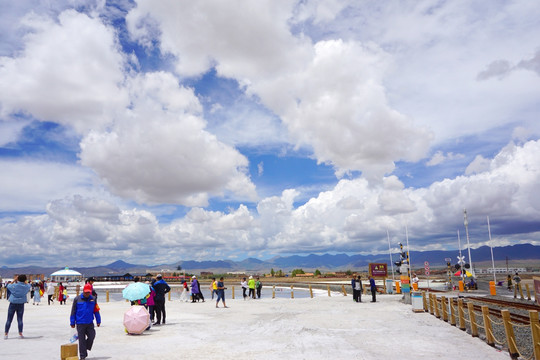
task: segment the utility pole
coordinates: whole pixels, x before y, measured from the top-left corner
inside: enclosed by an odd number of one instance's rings
[[[466,236],[468,251],[469,259],[469,263],[471,271],[472,276],[474,277],[475,275],[471,256],[469,239],[468,224],[467,212],[465,208],[464,210],[464,223],[466,231]]]
[[[389,247],[389,253],[391,262],[392,278],[393,282],[395,282],[394,274],[394,270],[393,266],[394,264],[392,258],[392,254],[389,235],[388,229],[385,231],[387,232],[387,236]]]
[[[495,271],[494,257],[493,254],[493,247],[490,228],[489,216],[487,216],[487,221],[489,238],[490,242],[491,255],[492,263],[492,267],[494,279],[494,282],[497,283]]]
[[[464,256],[462,256],[461,245],[460,240],[460,236],[459,229],[457,230],[458,242],[459,255],[458,258],[458,263],[460,266],[460,272],[463,284],[464,283],[465,283],[464,279],[466,270],[464,266],[465,265]]]

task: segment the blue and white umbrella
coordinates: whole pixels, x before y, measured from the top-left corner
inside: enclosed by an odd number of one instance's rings
[[[144,283],[138,282],[130,284],[122,291],[123,298],[124,298],[131,301],[135,301],[137,300],[144,299],[150,292],[151,291],[149,285]]]

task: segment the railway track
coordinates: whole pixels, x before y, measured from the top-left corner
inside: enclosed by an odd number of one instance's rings
[[[532,303],[525,303],[498,299],[485,297],[475,297],[471,296],[466,299],[471,299],[478,302],[483,302],[495,304],[502,307],[507,307],[516,308],[522,310],[535,310],[540,312],[540,306]]]
[[[464,330],[472,334],[473,332],[473,320],[468,312],[472,303],[472,309],[475,315],[476,331],[476,336],[488,338],[487,326],[486,321],[491,324],[491,336],[495,346],[501,349],[509,350],[509,340],[506,327],[509,326],[512,330],[513,349],[519,354],[520,358],[534,358],[534,341],[529,311],[536,311],[540,310],[540,306],[531,303],[488,297],[467,296],[458,298],[464,302],[464,314],[465,326]],[[457,326],[461,318],[457,310],[457,297],[449,297],[452,308],[448,308],[449,312],[454,311],[455,319],[451,319],[448,313],[440,317],[447,321],[451,322]],[[510,318],[508,322],[503,321],[502,317],[501,310],[507,310]],[[488,320],[483,317],[482,307],[488,307]],[[437,308],[443,301],[436,301]],[[463,325],[460,321],[459,326]],[[445,319],[444,316],[449,316]]]
[[[510,312],[510,320],[513,322],[521,324],[529,325],[530,323],[530,318],[527,316],[522,315]],[[489,314],[500,319],[502,319],[502,315],[500,311],[500,309],[489,308]],[[473,307],[474,311],[480,312],[482,311],[482,307],[483,306],[474,304]]]
[[[489,307],[489,314],[493,316],[498,318],[502,318],[501,312],[501,308],[509,310],[510,316],[510,320],[513,322],[526,325],[530,324],[530,318],[528,315],[524,315],[513,312],[512,310],[517,310],[526,311],[531,310],[540,311],[540,306],[534,304],[530,304],[512,301],[491,298],[479,297],[468,297],[464,300],[487,303],[493,305],[498,306],[498,308]],[[482,307],[481,305],[473,304],[474,310],[481,312]]]
[[[480,297],[471,296],[469,297],[463,297],[465,304],[468,302],[473,302],[473,308],[475,312],[482,313],[482,305],[477,304],[480,302],[488,304],[489,315],[497,318],[502,319],[501,310],[508,310],[510,315],[510,320],[516,323],[528,325],[530,324],[530,319],[529,315],[520,314],[515,311],[519,311],[523,312],[532,310],[540,312],[540,306],[534,304],[530,304],[512,301],[508,301],[499,299]],[[449,301],[452,301],[452,306],[457,307],[456,298],[448,298]],[[466,306],[464,311],[467,311]]]

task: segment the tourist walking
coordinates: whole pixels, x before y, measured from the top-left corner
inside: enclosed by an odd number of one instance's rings
[[[189,300],[188,296],[189,290],[189,288],[187,284],[187,281],[184,280],[183,283],[183,288],[182,292],[180,296],[180,301],[184,302],[188,302]]]
[[[355,281],[356,297],[357,295],[356,301],[358,302],[362,302],[361,299],[363,288],[361,277],[362,276],[358,276],[356,282]]]
[[[197,287],[199,291],[198,290],[198,294],[197,296],[203,301],[201,302],[205,302],[205,301],[201,286],[200,287],[200,283],[196,277],[195,280],[195,281],[197,285]]]
[[[353,295],[353,301],[357,302],[358,300],[358,296],[356,288],[356,277],[353,276],[351,280],[351,284]]]
[[[150,322],[153,323],[155,318],[155,297],[156,293],[153,287],[150,283],[151,282],[147,282],[150,288],[150,292],[147,299],[146,303],[150,317]]]
[[[514,294],[516,295],[516,292],[521,290],[521,278],[518,273],[519,272],[516,272],[513,278],[513,280],[515,284],[515,290]]]
[[[67,288],[67,286],[62,286],[63,289],[60,296],[60,304],[66,304],[66,301],[68,297]]]
[[[249,297],[255,299],[255,281],[253,278],[253,276],[249,276],[248,286],[249,288]]]
[[[152,325],[158,325],[166,323],[165,296],[166,293],[170,292],[171,288],[163,279],[161,274],[158,274],[156,278],[158,280],[152,285],[155,291],[155,295],[154,300],[155,304],[154,307],[156,314],[156,322]]]
[[[43,281],[39,281],[39,287],[41,291],[40,292],[40,296],[42,296],[42,298],[45,293],[45,280]]]
[[[370,302],[376,302],[376,294],[377,290],[376,286],[375,281],[372,276],[368,276],[369,280],[370,288],[372,296],[372,301]]]
[[[31,285],[26,283],[27,279],[26,275],[22,274],[17,277],[14,282],[7,285],[6,287],[10,294],[8,299],[10,303],[8,308],[7,319],[5,325],[5,332],[4,339],[8,339],[8,335],[14,315],[17,314],[17,318],[19,337],[24,339],[23,332],[23,325],[24,305],[27,301],[27,296],[31,288]]]
[[[214,295],[216,294],[217,296],[217,285],[216,278],[212,278],[212,281],[210,285],[210,288],[212,300],[214,299]]]
[[[192,289],[192,302],[202,300],[202,302],[205,302],[204,296],[199,282],[196,276],[191,277],[193,280],[191,285]]]
[[[58,300],[60,304],[62,304],[64,293],[64,287],[62,283],[63,282],[60,282],[58,288]]]
[[[224,308],[227,308],[225,301],[225,294],[224,279],[222,276],[217,283],[217,292],[216,290],[217,295],[216,308],[220,307],[218,305],[221,298],[223,305]]]
[[[256,290],[257,298],[259,298],[260,300],[262,287],[262,282],[261,282],[259,277],[257,277],[256,284]]]
[[[199,284],[197,280],[196,279],[196,275],[192,276],[191,288],[192,298],[192,303],[196,302],[198,299],[199,288]]]
[[[79,353],[80,359],[86,359],[88,352],[92,349],[96,334],[94,326],[94,317],[97,325],[99,327],[101,323],[101,318],[98,305],[95,298],[92,295],[92,288],[91,284],[86,284],[83,289],[83,294],[75,297],[71,310],[70,321],[70,326],[74,329],[76,325],[79,345]]]
[[[6,300],[9,300],[11,293],[11,292],[8,287],[8,285],[12,283],[13,282],[9,281],[6,284]]]
[[[248,284],[246,279],[245,276],[241,282],[241,286],[243,291],[243,297],[245,301],[247,297]]]
[[[53,299],[55,291],[55,287],[53,282],[49,281],[47,284],[46,291],[48,299],[48,305],[52,304],[51,303],[51,302],[54,303],[54,299]]]
[[[512,277],[509,273],[507,276],[507,288],[510,292],[512,289],[512,285],[513,287],[512,281]]]
[[[33,301],[33,305],[39,305],[41,300],[41,295],[42,295],[40,286],[39,282],[36,282],[34,286],[35,288]]]

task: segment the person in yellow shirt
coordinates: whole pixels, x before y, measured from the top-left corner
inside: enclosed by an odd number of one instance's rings
[[[217,297],[217,290],[218,290],[216,278],[212,278],[212,281],[210,285],[210,290],[212,295],[212,299],[214,299],[214,295],[215,293]]]
[[[67,298],[69,297],[67,291],[67,286],[63,288],[62,293],[62,301],[61,299],[60,304],[64,304],[65,306]]]
[[[254,299],[256,298],[255,294],[255,290],[256,286],[255,281],[253,278],[253,276],[249,276],[248,284],[249,290],[249,297]]]

